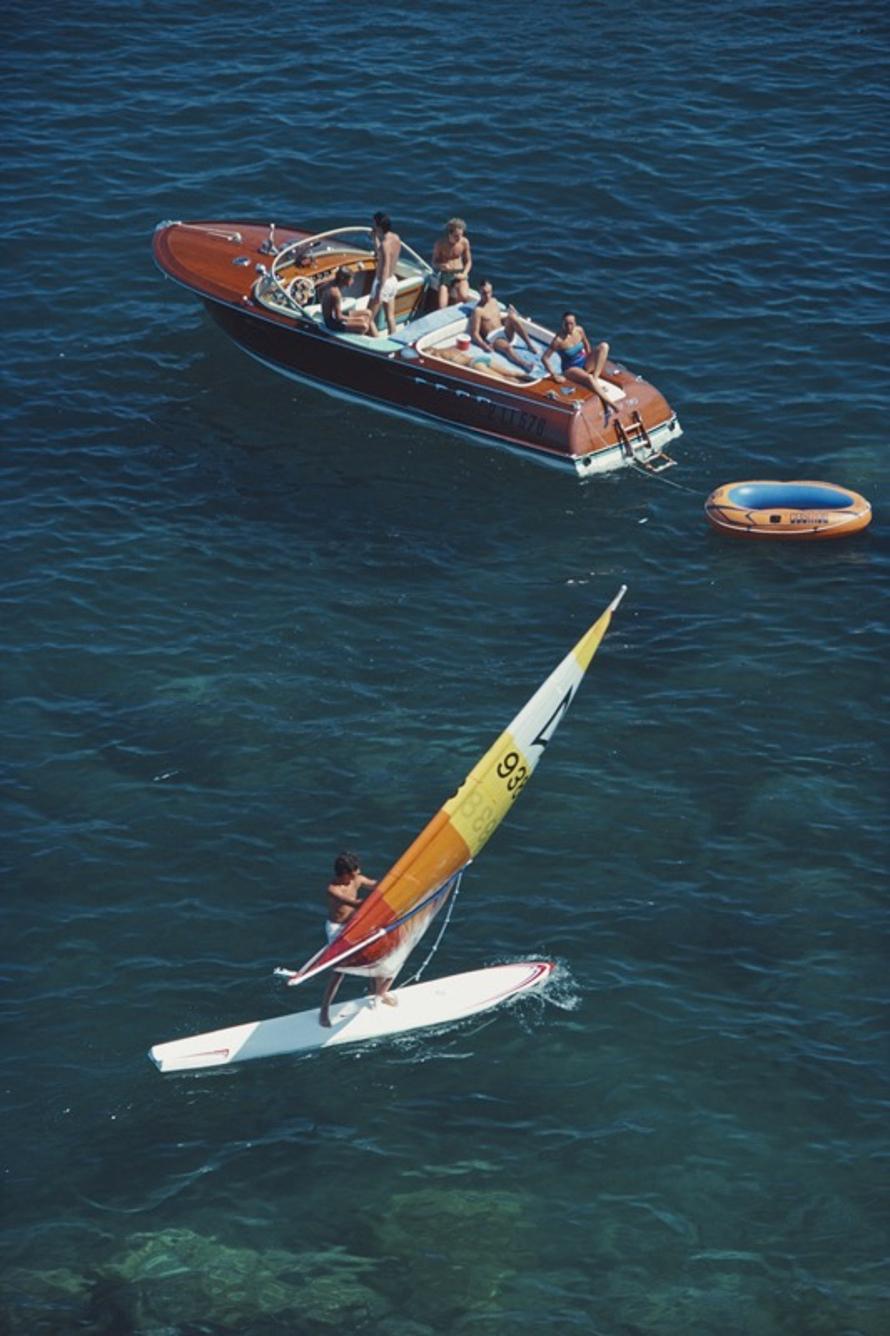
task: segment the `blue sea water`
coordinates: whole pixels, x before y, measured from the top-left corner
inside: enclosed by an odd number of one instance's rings
[[[888,634],[886,290],[887,9],[878,3],[648,2],[623,10],[568,3],[253,7],[55,0],[6,12],[6,321],[3,335],[2,848],[6,953],[2,1330],[14,1333],[438,1333],[573,1332],[612,1336],[880,1336],[888,1330],[886,751],[883,686]],[[659,479],[628,473],[589,483],[295,386],[249,363],[150,261],[151,230],[161,218],[248,218],[319,227],[364,221],[381,206],[421,252],[452,213],[466,217],[477,266],[522,308],[552,322],[566,306],[666,395],[681,417],[680,467]],[[448,1031],[375,1048],[162,1079],[144,1056],[152,1042],[289,1009],[272,967],[299,963],[317,946],[332,855],[349,845],[380,875],[624,581],[631,588],[568,718],[518,807],[471,870],[430,975],[538,955],[560,963],[549,993]],[[835,481],[872,499],[872,528],[843,543],[761,546],[720,539],[703,521],[707,492],[730,479],[798,477]]]

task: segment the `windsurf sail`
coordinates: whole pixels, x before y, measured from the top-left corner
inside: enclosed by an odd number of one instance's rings
[[[394,977],[415,944],[452,893],[460,872],[482,849],[523,790],[567,710],[627,588],[623,585],[609,606],[540,687],[466,777],[454,795],[450,797],[345,924],[340,934],[295,972],[287,971],[289,984],[298,984],[331,967],[342,972]]]

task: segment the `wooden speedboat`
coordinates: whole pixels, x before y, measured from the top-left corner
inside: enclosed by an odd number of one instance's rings
[[[572,470],[583,478],[634,464],[653,470],[672,464],[665,447],[682,433],[676,415],[654,387],[616,362],[608,362],[603,378],[617,402],[608,414],[599,395],[571,381],[557,385],[539,358],[553,332],[531,319],[525,322],[539,356],[528,355],[527,374],[496,352],[470,366],[463,351],[473,304],[438,309],[430,266],[404,242],[397,268],[396,334],[377,337],[329,330],[321,317],[320,294],[342,264],[355,275],[344,292],[344,309],[367,307],[376,264],[370,227],[347,227],[319,233],[240,222],[165,222],[157,225],[152,250],[160,269],[203,299],[214,321],[244,350],[271,370],[398,414],[437,425]]]

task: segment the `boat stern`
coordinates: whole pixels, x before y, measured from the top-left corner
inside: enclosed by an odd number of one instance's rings
[[[622,368],[609,367],[604,385],[612,402],[607,406],[597,394],[592,393],[576,405],[570,437],[570,448],[577,473],[583,478],[636,464],[656,472],[676,463],[666,452],[668,445],[683,434],[676,414],[662,394],[652,385]]]

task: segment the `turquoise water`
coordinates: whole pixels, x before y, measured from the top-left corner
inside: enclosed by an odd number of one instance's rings
[[[887,1307],[886,592],[886,390],[883,203],[886,17],[877,4],[652,4],[632,14],[499,3],[418,14],[306,4],[266,11],[159,4],[35,5],[9,22],[7,96],[16,173],[5,186],[11,316],[5,328],[2,762],[6,952],[3,1329],[18,1333],[484,1333],[531,1329],[621,1336],[883,1334]],[[248,216],[307,226],[360,222],[381,206],[421,252],[453,212],[466,217],[477,262],[504,297],[552,322],[566,306],[667,395],[686,429],[667,477],[617,476],[588,483],[297,387],[252,365],[150,261],[151,230],[160,218]],[[154,1041],[286,1011],[295,1001],[271,976],[316,949],[332,855],[351,845],[381,874],[623,582],[629,594],[534,782],[469,874],[429,977],[535,955],[559,961],[549,992],[453,1029],[374,1048],[164,1080],[144,1056]],[[744,478],[823,478],[867,495],[876,517],[864,534],[826,545],[751,546],[710,532],[701,507],[715,485]]]

